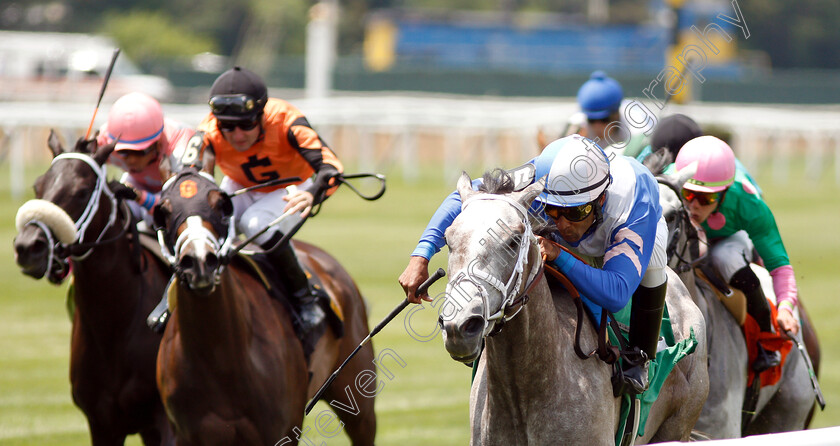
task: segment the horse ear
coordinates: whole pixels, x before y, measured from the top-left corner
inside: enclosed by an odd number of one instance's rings
[[[535,198],[541,194],[544,188],[544,179],[540,179],[527,187],[521,191],[516,193],[512,197],[525,207],[529,207]]]
[[[665,167],[674,162],[673,153],[666,147],[660,147],[657,151],[652,153],[643,161],[643,165],[649,169],[654,175],[658,175],[664,171]]]
[[[695,161],[680,170],[668,175],[662,175],[663,178],[678,189],[682,189],[683,185],[691,178],[697,173],[698,163]]]
[[[201,171],[208,173],[212,176],[214,174],[215,164],[215,155],[213,150],[204,150],[202,156],[202,162]]]
[[[111,142],[102,146],[97,146],[95,138],[91,140],[94,149],[93,157],[96,162],[100,165],[104,165],[114,150],[117,140]]]
[[[457,189],[461,197],[462,204],[466,200],[477,192],[472,189],[472,182],[469,176],[466,172],[462,172],[457,183]]]
[[[218,191],[214,190],[209,192],[208,198],[212,207],[221,211],[225,216],[229,216],[233,214],[233,206],[231,198],[228,194],[222,191]]]
[[[50,133],[48,139],[47,144],[51,151],[54,157],[64,152],[64,149],[57,134],[54,129],[50,129]]]
[[[156,229],[165,229],[167,220],[171,214],[171,209],[172,205],[169,199],[163,199],[161,202],[154,206],[153,211],[153,218]]]
[[[164,183],[175,174],[172,170],[172,160],[167,156],[163,156],[158,166],[158,170],[161,178]]]

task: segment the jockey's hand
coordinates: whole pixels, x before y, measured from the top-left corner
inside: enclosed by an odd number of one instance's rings
[[[791,331],[794,335],[798,333],[800,327],[798,322],[791,312],[787,308],[783,308],[778,310],[777,317],[777,321],[782,331]]]
[[[429,277],[428,267],[429,261],[423,257],[419,256],[412,256],[406,268],[400,276],[398,280],[406,294],[407,300],[411,303],[418,304],[424,301],[432,301],[431,297],[426,294],[420,296],[416,295],[417,288]]]
[[[300,212],[302,217],[307,217],[312,209],[314,202],[314,197],[312,193],[304,190],[295,188],[282,198],[288,202],[284,208],[284,213],[291,211],[295,213]]]
[[[561,250],[558,246],[551,242],[540,236],[537,236],[537,238],[540,250],[540,254],[545,257],[547,261],[552,261],[556,259],[560,254]]]

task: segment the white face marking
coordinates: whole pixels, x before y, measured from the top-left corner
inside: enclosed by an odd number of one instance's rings
[[[189,216],[186,220],[187,227],[184,232],[186,234],[190,234],[188,241],[188,243],[193,244],[195,254],[197,258],[202,259],[206,258],[208,251],[207,249],[209,244],[206,237],[210,235],[207,230],[203,225],[203,220],[198,216]]]

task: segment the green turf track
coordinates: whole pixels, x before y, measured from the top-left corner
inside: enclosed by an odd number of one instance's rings
[[[23,200],[11,201],[8,183],[0,184],[0,370],[0,445],[88,445],[86,420],[71,401],[68,378],[69,324],[63,305],[65,286],[56,287],[21,275],[13,262],[14,213]],[[409,185],[393,175],[389,178],[388,191],[378,202],[364,202],[344,188],[329,200],[321,214],[308,223],[298,237],[320,245],[340,260],[356,279],[369,303],[370,325],[375,325],[403,298],[396,280],[430,215],[455,183],[444,184],[435,170],[424,171],[419,182]],[[759,180],[777,219],[793,262],[802,296],[815,322],[823,347],[822,387],[828,402],[827,410],[817,415],[814,427],[840,425],[840,375],[837,345],[829,343],[840,333],[840,301],[837,297],[840,286],[840,237],[834,232],[840,219],[840,190],[829,177],[816,184],[795,176],[786,183],[773,184],[769,167]],[[429,342],[419,342],[407,334],[400,316],[374,339],[375,349],[391,348],[406,362],[406,367],[392,366],[393,380],[384,379],[385,386],[377,398],[378,433],[377,444],[388,445],[468,444],[468,401],[470,370],[448,358],[439,335]],[[320,402],[307,419],[308,437],[314,444],[349,444],[343,434],[328,439],[318,435],[313,421],[327,406]],[[411,320],[418,329],[434,330],[433,312],[424,312]],[[39,170],[34,168],[25,175],[30,184]],[[0,170],[7,179],[8,164],[0,163]],[[434,266],[445,266],[445,255],[441,255]],[[439,282],[432,290],[440,293],[443,287]],[[134,436],[126,443],[141,444]]]

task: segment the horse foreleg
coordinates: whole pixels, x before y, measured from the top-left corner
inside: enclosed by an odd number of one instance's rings
[[[139,434],[142,440],[144,445],[149,446],[155,445],[166,446],[174,446],[176,443],[174,434],[162,406],[155,414],[155,421],[153,425],[140,430]]]
[[[323,399],[329,403],[343,424],[346,433],[354,446],[371,446],[375,444],[376,424],[376,418],[374,410],[375,395],[385,387],[379,388],[380,384],[387,381],[378,378],[375,372],[376,368],[373,358],[373,349],[368,343],[347,365],[337,377],[326,392]]]

